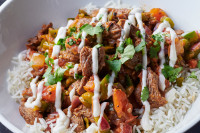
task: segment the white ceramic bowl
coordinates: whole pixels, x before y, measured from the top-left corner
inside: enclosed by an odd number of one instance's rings
[[[25,124],[25,122],[20,115],[18,111],[18,105],[10,96],[7,91],[7,85],[6,81],[7,75],[7,69],[11,66],[11,62],[12,57],[17,55],[21,51],[25,49],[25,44],[27,39],[34,36],[40,28],[42,24],[46,24],[53,21],[54,27],[66,26],[67,17],[74,17],[77,13],[79,8],[85,6],[87,3],[92,2],[99,6],[103,6],[107,0],[7,0],[0,8],[0,121],[9,129],[14,132],[21,132],[21,131]],[[199,4],[200,6],[200,1],[196,0],[135,0],[123,0],[124,3],[145,7],[147,9],[155,7],[159,7],[165,10],[168,14],[175,22],[175,27],[185,30],[198,30],[200,26],[200,11]],[[188,113],[182,124],[175,130],[171,132],[183,132],[191,127],[200,120],[200,98],[199,96],[192,108]]]

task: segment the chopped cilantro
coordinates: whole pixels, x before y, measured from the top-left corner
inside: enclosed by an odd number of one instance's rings
[[[45,59],[45,63],[49,66],[52,66],[48,63],[54,64],[54,60],[51,58],[49,58],[48,54]]]
[[[138,38],[142,38],[142,34],[141,36],[139,29],[136,33],[136,35]]]
[[[54,45],[61,45],[64,50],[66,49],[65,44],[65,42],[68,37],[63,38],[59,39],[59,41],[57,42],[58,43]]]
[[[135,66],[135,70],[138,71],[142,70],[143,67],[142,64],[138,64]]]
[[[198,62],[198,65],[197,65],[200,70],[200,59]]]
[[[130,37],[126,39],[125,40],[125,44],[128,45],[133,45],[132,39]]]
[[[141,95],[141,99],[144,103],[149,97],[149,91],[148,87],[144,87],[144,89],[142,91]]]
[[[108,63],[110,69],[116,72],[119,72],[121,68],[121,61],[119,60],[109,60],[105,61]]]
[[[155,47],[150,47],[150,53],[149,51],[150,55],[150,58],[158,58],[158,52],[159,52],[161,47],[159,46]]]
[[[152,35],[152,37],[155,41],[154,44],[155,46],[159,45],[159,42],[163,42],[164,40],[161,34],[159,32],[158,34]]]
[[[69,39],[68,43],[71,47],[74,43],[75,45],[76,43],[77,42],[72,39]]]
[[[85,32],[90,35],[93,36],[96,34],[99,34],[103,32],[104,28],[101,26],[97,26],[93,27],[93,26],[88,24],[84,24],[80,29],[80,30]]]
[[[77,39],[81,38],[81,32],[77,32],[79,33],[73,33],[74,38]]]
[[[48,54],[48,52],[45,52],[44,55],[46,58]]]
[[[146,43],[144,39],[142,39],[140,43],[140,44],[135,47],[135,51],[138,52],[142,51],[146,45]]]
[[[94,46],[94,47],[98,49],[99,48],[103,46],[103,44],[98,44]]]
[[[125,48],[123,53],[121,55],[121,59],[120,60],[122,64],[126,62],[127,60],[132,59],[135,53],[135,50],[133,45],[127,45],[129,46],[125,46],[127,47]]]
[[[182,67],[176,68],[174,68],[168,65],[164,65],[164,67],[161,71],[163,75],[164,75],[167,80],[168,78],[170,82],[174,82],[177,78],[178,74],[182,71]]]
[[[73,64],[69,63],[71,64],[67,64],[67,70],[74,67]]]
[[[77,79],[82,79],[84,77],[82,75],[78,75],[76,72],[75,77]]]
[[[75,31],[76,33],[76,27],[71,27],[70,29],[69,27],[70,31],[70,32],[69,36],[71,37],[72,36]]]
[[[190,76],[187,78],[193,78],[198,80],[197,75],[196,77],[195,72],[192,72]]]

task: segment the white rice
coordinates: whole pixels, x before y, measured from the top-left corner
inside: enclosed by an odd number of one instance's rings
[[[194,102],[198,95],[200,91],[200,70],[198,69],[197,69],[191,71],[194,71],[198,78],[198,80],[189,78],[184,82],[182,87],[174,86],[171,89],[166,95],[166,98],[168,102],[167,104],[157,109],[153,109],[151,110],[150,119],[151,124],[153,128],[151,131],[145,131],[143,132],[150,133],[150,132],[157,133],[164,133],[174,129],[175,126],[183,120],[187,112],[191,107],[193,102]],[[30,85],[30,80],[32,76],[31,71],[33,70],[30,66],[30,62],[24,60],[26,56],[27,51],[26,50],[22,52],[18,55],[19,56],[13,58],[13,62],[14,66],[12,70],[8,70],[8,90],[12,97],[18,101],[22,98],[22,90],[24,90],[24,88],[28,88]],[[46,123],[45,119],[40,118],[38,124],[36,120],[35,121],[34,125],[26,125],[28,126],[31,133],[43,133],[49,123]],[[134,7],[126,4],[122,4],[120,0],[116,1],[112,0],[110,1],[106,2],[105,7],[110,8],[110,7],[119,8],[127,8]],[[93,5],[90,2],[86,7],[82,8],[85,9],[90,14],[92,10],[97,9],[97,6]],[[140,126],[134,126],[133,129],[133,133],[141,133],[142,127]],[[63,132],[73,132],[77,125],[73,125],[71,124],[69,129],[67,129]],[[55,126],[52,124],[50,124],[50,128],[51,127]],[[191,75],[189,74],[191,73],[187,72],[187,76]]]
[[[186,80],[181,87],[179,87],[176,85],[172,87],[170,91],[166,94],[166,98],[168,102],[167,104],[157,109],[153,109],[152,108],[150,117],[151,123],[152,127],[153,125],[153,130],[149,132],[158,133],[164,133],[174,129],[173,128],[183,120],[187,112],[192,106],[192,105],[199,94],[200,92],[200,71],[199,69],[196,69],[191,71],[195,71],[195,75],[197,76],[198,80],[194,79],[195,78],[186,78]],[[188,77],[190,74],[188,71],[187,76]]]
[[[13,58],[12,62],[13,64],[13,68],[8,70],[8,77],[7,81],[8,85],[8,90],[12,97],[13,98],[17,101],[21,101],[20,100],[22,97],[22,92],[25,88],[29,88],[30,86],[30,80],[32,76],[32,75],[31,71],[33,70],[31,66],[29,61],[25,61],[26,56],[28,51],[27,50],[23,50],[18,56]]]

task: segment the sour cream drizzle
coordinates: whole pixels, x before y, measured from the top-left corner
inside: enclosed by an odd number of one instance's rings
[[[67,26],[65,27],[60,27],[57,34],[56,38],[54,40],[55,44],[58,44],[56,43],[60,40],[58,39],[62,39],[65,38],[67,29],[68,29],[71,24],[72,24],[73,20],[69,20]],[[57,57],[58,57],[60,50],[61,46],[60,45],[54,45],[52,54],[52,58]]]
[[[72,102],[73,97],[75,94],[75,87],[70,91],[69,95],[70,97],[70,101]]]
[[[177,55],[176,51],[175,40],[177,37],[176,33],[175,32],[172,28],[169,27],[165,29],[167,30],[165,31],[169,31],[171,36],[171,42],[170,51],[170,55],[169,60],[170,58],[169,64],[171,67],[175,67],[174,66],[177,60]]]
[[[62,112],[61,105],[61,94],[62,90],[61,86],[61,82],[57,82],[56,91],[56,92],[55,106],[57,113],[58,111],[59,117],[56,122],[56,125],[52,130],[53,133],[61,132],[64,129],[69,126],[71,114],[71,106],[68,107],[68,113],[67,117],[63,111]]]
[[[44,84],[44,81],[41,81],[38,85],[37,93],[37,97],[34,102],[32,98],[29,100],[29,98],[25,104],[26,107],[29,108],[34,108],[35,106],[40,107],[41,107],[42,92]],[[37,81],[36,79],[33,83],[32,87],[35,88],[32,90],[36,91],[34,90],[36,87],[37,86],[33,84]]]
[[[107,9],[105,8],[100,8],[98,13],[96,17],[93,17],[90,23],[91,24],[95,22],[95,21],[99,21],[101,18],[102,23],[98,23],[97,25],[101,25],[103,23],[107,22]],[[79,45],[78,50],[79,48],[79,51],[83,48],[85,44],[85,40],[87,35],[87,33],[83,31],[82,33],[82,37],[81,42]],[[101,35],[97,35],[97,41],[98,43],[102,41],[102,35],[100,34]]]
[[[159,53],[160,64],[159,75],[159,88],[163,91],[164,91],[166,86],[165,85],[165,78],[161,71],[164,67],[165,59],[164,46],[165,42],[165,38],[163,34],[164,33],[163,30],[168,27],[170,27],[170,24],[166,21],[165,21],[159,25],[157,29],[157,30],[154,31],[153,35],[158,34],[160,34],[162,37],[163,41],[160,42],[161,48],[160,52]]]
[[[76,75],[78,72],[78,64],[75,64],[74,67],[74,79],[76,79]]]
[[[32,80],[30,84],[30,87],[32,91],[32,95],[33,93],[32,97],[29,97],[26,102],[25,104],[25,108],[26,106],[27,108],[31,106],[31,104],[36,97],[37,91],[36,83],[38,80],[39,76],[38,76]]]
[[[54,72],[59,68],[58,61],[58,59],[55,59],[54,62]]]
[[[100,104],[99,100],[100,94],[99,95],[100,89],[100,83],[99,78],[97,74],[98,74],[98,49],[95,47],[93,47],[92,52],[92,63],[93,61],[92,65],[92,69],[94,77],[94,83],[95,85],[94,90],[93,103],[93,107],[92,105],[93,109],[93,115],[94,117],[98,117],[99,116],[101,111],[100,108]]]
[[[143,129],[147,131],[152,129],[152,127],[150,123],[149,117],[150,109],[150,105],[148,101],[144,101],[143,104],[145,106],[145,110],[143,116],[141,120],[141,125]],[[143,52],[143,63],[142,78],[142,91],[147,85],[146,86],[147,74],[147,53],[146,46],[145,46],[142,52]],[[139,8],[137,8],[131,11],[134,13],[135,13],[135,15],[137,22],[139,26],[140,32],[143,38],[141,39],[145,40],[145,30],[143,26],[142,17],[142,10]]]

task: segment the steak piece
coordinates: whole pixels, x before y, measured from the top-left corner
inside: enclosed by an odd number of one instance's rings
[[[92,76],[93,75],[92,68],[92,48],[84,47],[83,47],[80,54],[80,62],[82,70],[82,75],[88,77]],[[105,66],[105,62],[104,57],[105,59],[105,52],[104,47],[103,49],[102,47],[98,49],[98,60],[99,64],[98,62],[99,66],[98,66],[99,71]]]
[[[23,101],[19,107],[19,111],[21,116],[23,117],[27,124],[29,124],[33,125],[35,120],[35,118],[43,118],[43,116],[40,112],[39,114],[39,111],[35,111],[31,108],[27,108],[24,106],[24,102]]]
[[[150,66],[147,70],[147,86],[149,90],[149,96],[148,100],[151,106],[151,108],[157,108],[161,106],[162,106],[168,102],[166,100],[164,96],[163,98],[160,92],[158,87],[159,79],[157,74],[151,70]],[[141,94],[142,88],[141,84],[142,78],[142,72],[139,76],[140,78],[140,82],[136,88],[134,93],[135,95],[136,101],[141,105],[142,105],[141,98]]]
[[[70,91],[75,87],[76,92],[78,95],[82,95],[85,91],[86,90],[82,87],[84,86],[85,86],[85,85],[89,79],[88,77],[84,77],[80,80],[78,80],[70,85],[69,90]]]

